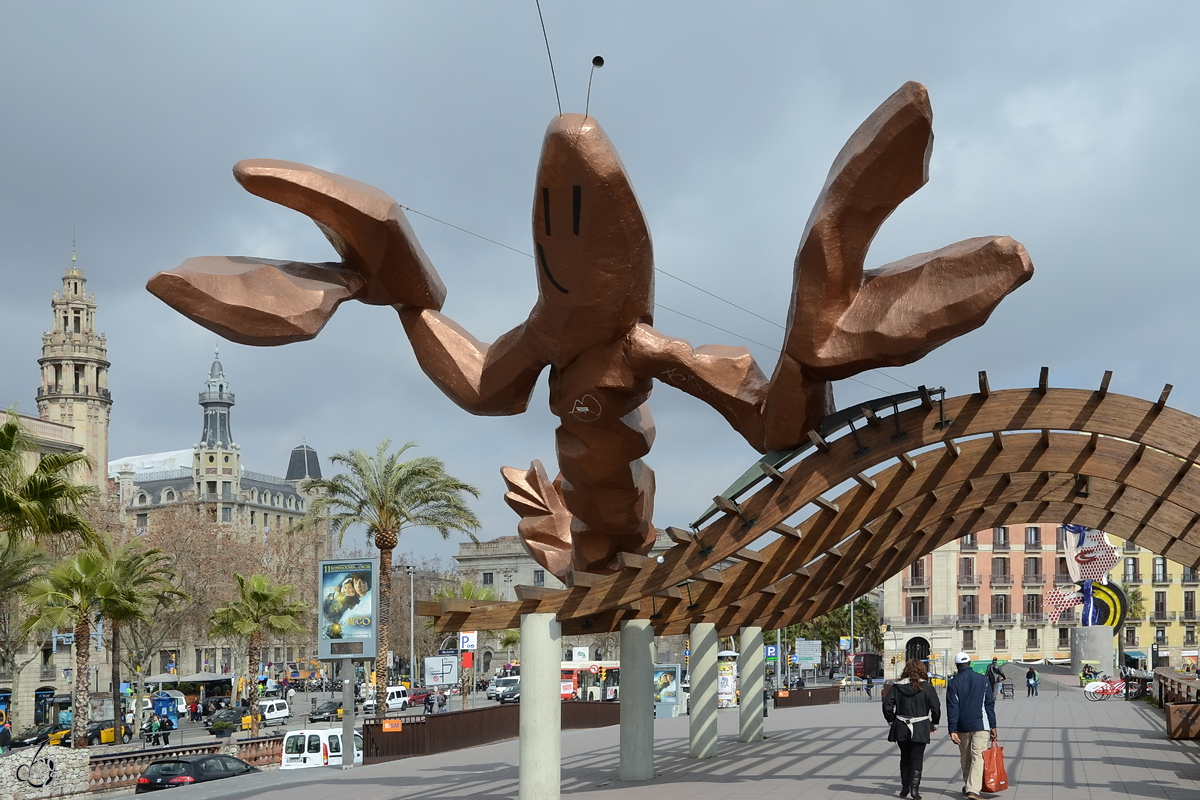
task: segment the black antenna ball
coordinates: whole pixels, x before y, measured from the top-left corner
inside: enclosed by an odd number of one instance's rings
[[[592,60],[593,66],[598,68],[604,66],[604,60],[602,56],[596,55]]]

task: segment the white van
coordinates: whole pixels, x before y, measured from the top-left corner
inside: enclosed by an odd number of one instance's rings
[[[280,769],[293,769],[326,766],[342,766],[343,760],[341,728],[330,729],[310,729],[290,731],[285,734],[282,751]],[[360,732],[354,731],[354,765],[363,764],[363,742]]]
[[[407,688],[403,686],[389,686],[387,689],[384,712],[397,711],[403,711],[408,709],[410,704],[408,692]],[[363,709],[365,713],[370,714],[376,713],[376,703],[373,696],[365,702]]]
[[[278,699],[267,699],[258,701],[258,706],[262,719],[262,724],[267,725],[281,725],[285,723],[290,719],[291,715],[290,709],[286,701]]]

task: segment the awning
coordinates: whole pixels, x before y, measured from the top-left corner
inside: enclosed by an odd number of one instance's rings
[[[181,680],[178,675],[167,673],[160,673],[145,677],[144,681],[148,684],[155,683],[177,683]]]
[[[1124,654],[1126,657],[1138,659],[1145,659],[1147,658],[1146,654],[1140,651],[1136,651],[1126,650]]]
[[[210,672],[199,672],[194,674],[185,676],[178,678],[179,682],[203,682],[223,680],[228,680],[231,676]]]

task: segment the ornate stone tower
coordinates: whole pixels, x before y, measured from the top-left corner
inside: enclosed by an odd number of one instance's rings
[[[233,442],[230,421],[230,411],[236,401],[223,370],[218,351],[215,355],[204,391],[199,394],[199,403],[205,411],[201,440],[194,447],[194,473],[197,497],[201,502],[214,504],[216,521],[233,522],[237,504],[241,498],[241,480],[240,447]]]
[[[108,437],[112,401],[108,386],[108,363],[105,335],[96,332],[96,304],[94,295],[87,295],[85,274],[78,266],[73,252],[71,265],[62,277],[63,287],[52,298],[53,328],[44,334],[42,356],[39,360],[41,371],[41,384],[37,394],[38,415],[43,419],[70,425],[74,428],[74,440],[91,460],[93,466],[84,473],[86,480],[104,491],[107,485]]]

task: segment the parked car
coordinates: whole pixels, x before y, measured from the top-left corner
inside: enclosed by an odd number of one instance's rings
[[[209,729],[215,724],[219,722],[227,722],[232,724],[236,727],[240,726],[240,730],[249,730],[251,726],[251,720],[248,709],[241,707],[223,708],[204,720],[204,726]]]
[[[865,684],[865,679],[855,676],[846,676],[841,678],[840,683],[843,691],[863,691]]]
[[[283,700],[273,699],[258,701],[258,709],[261,716],[261,724],[268,725],[284,725],[291,717],[291,712],[287,702]]]
[[[341,730],[334,728],[289,731],[285,734],[281,758],[280,769],[294,769],[327,766],[340,766],[343,762]],[[360,732],[354,731],[354,764],[363,764],[363,741]]]
[[[510,700],[513,693],[519,694],[520,676],[513,676],[497,679],[488,687],[488,697],[498,700],[502,704],[506,703],[506,698]]]
[[[409,706],[414,707],[423,707],[428,696],[432,693],[432,690],[427,688],[418,688],[414,689],[410,689],[408,697]]]
[[[407,688],[403,686],[389,686],[387,689],[385,705],[385,711],[402,711],[407,709],[411,703],[409,697]],[[375,698],[371,696],[363,705],[363,712],[369,714],[374,714],[376,705]]]
[[[70,726],[59,723],[48,723],[30,728],[17,735],[13,735],[9,746],[15,748],[38,745],[48,741],[50,745],[60,745],[64,736],[70,732]]]
[[[97,746],[101,744],[113,744],[116,740],[114,734],[114,724],[110,721],[93,721],[88,724],[86,740],[89,746]],[[121,724],[121,743],[129,743],[133,737],[133,732],[128,725]],[[71,747],[73,743],[71,732],[69,731],[62,737],[61,744],[66,747]]]
[[[341,720],[343,716],[343,705],[341,701],[330,700],[323,703],[314,709],[308,715],[309,722],[328,722],[336,720]]]
[[[140,793],[189,785],[197,783],[260,772],[261,770],[231,756],[215,754],[179,756],[154,762],[146,767],[136,784],[135,793]]]

